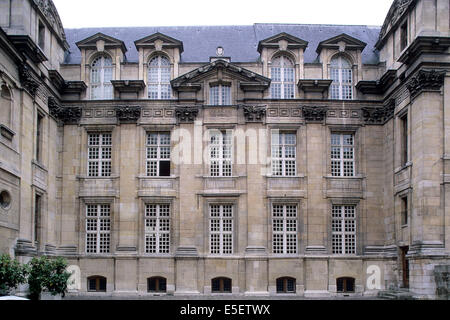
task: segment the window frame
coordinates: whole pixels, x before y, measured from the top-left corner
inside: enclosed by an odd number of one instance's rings
[[[167,279],[163,277],[159,276],[157,276],[153,277],[147,278],[147,292],[150,293],[167,293]],[[155,281],[155,290],[150,290],[151,285],[150,284],[151,281]],[[161,281],[163,281],[163,288],[165,289],[161,289]]]
[[[103,131],[99,132],[95,131],[88,131],[87,134],[87,177],[92,178],[110,178],[112,175],[113,149],[113,135],[112,131]],[[98,135],[98,144],[91,144],[91,136],[95,136],[93,135]],[[110,136],[109,138],[110,144],[104,144],[104,136]],[[91,150],[95,155],[96,153],[98,158],[91,158]],[[95,164],[97,165],[93,168],[91,168],[91,164]],[[109,155],[109,157],[103,158],[104,154]],[[95,174],[90,170],[96,170],[97,174]],[[95,154],[94,150],[98,150]],[[104,173],[106,169],[107,174]]]
[[[167,255],[171,253],[172,229],[172,207],[171,203],[157,202],[148,202],[144,204],[144,250],[145,254],[150,255]],[[148,246],[147,236],[155,235],[155,250],[150,250]],[[168,237],[165,241],[167,244],[167,250],[161,250],[161,235],[167,235]],[[147,222],[151,220],[155,221],[155,231],[147,231]],[[168,206],[167,212],[168,212],[167,216],[161,216],[161,206]],[[161,230],[161,224],[162,220],[167,220],[166,222],[169,230]],[[148,215],[150,206],[155,206],[155,216]]]
[[[110,100],[114,99],[114,89],[111,80],[115,79],[114,78],[114,62],[111,56],[106,54],[102,54],[95,57],[90,64],[90,79],[89,77],[90,85],[90,100]],[[111,74],[111,79],[106,79],[105,74],[105,70],[110,70]],[[93,82],[94,76],[94,72],[99,72],[98,76],[99,82]],[[99,88],[99,93],[98,97],[95,96],[96,88]],[[98,67],[93,65],[98,61],[100,61],[100,65]],[[111,61],[111,65],[106,65],[105,62],[107,60]]]
[[[224,202],[212,202],[207,204],[208,212],[208,220],[209,254],[215,256],[229,256],[234,254],[235,236],[235,204],[231,202],[228,203]],[[228,207],[231,208],[231,217],[227,216],[224,216],[224,207]],[[212,207],[219,207],[219,216],[212,216]],[[230,243],[228,244],[228,248],[224,247],[227,245],[224,239],[224,235],[230,235]],[[213,244],[213,235],[218,235],[218,244]],[[218,221],[218,226],[217,224],[214,226],[218,227],[218,230],[213,230],[213,220]],[[228,227],[232,230],[224,230],[224,219],[229,221],[225,221]],[[218,250],[214,250],[212,249],[218,247]]]
[[[231,106],[232,104],[232,89],[231,84],[225,84],[222,83],[218,84],[210,84],[209,93],[209,105],[212,106]],[[213,92],[217,90],[217,93]]]
[[[232,280],[231,278],[223,277],[218,277],[211,279],[211,293],[216,294],[231,294],[233,289],[232,284]],[[217,286],[213,284],[215,283],[213,282],[218,281],[219,286],[219,290],[215,290],[213,289]],[[229,290],[225,290],[227,282],[229,282]]]
[[[169,100],[173,98],[173,94],[171,84],[170,82],[172,78],[172,65],[170,59],[166,55],[162,54],[158,54],[153,56],[148,60],[147,69],[147,95],[148,99],[153,100]],[[156,69],[157,81],[151,81],[152,71]],[[167,96],[163,96],[163,86],[166,86],[168,88]],[[152,66],[152,62],[156,59],[158,59],[157,66]],[[166,60],[168,63],[166,68],[162,63],[162,59]],[[168,75],[169,80],[166,83],[163,78],[164,74],[166,76]],[[151,88],[156,86],[156,91],[151,91]],[[162,70],[166,70],[165,74]],[[156,97],[154,96],[156,93]]]
[[[295,294],[296,292],[296,279],[291,277],[281,277],[276,279],[276,293],[279,294]],[[288,290],[289,285],[288,281],[293,281],[293,290],[291,291]],[[284,282],[282,284],[283,289],[281,290],[279,290],[279,284],[280,281]]]
[[[299,212],[300,208],[299,203],[293,202],[277,202],[279,201],[270,203],[270,214],[271,236],[271,253],[274,255],[287,255],[291,256],[298,255],[299,251],[299,242],[300,238],[299,233],[300,226],[299,221]],[[289,250],[289,236],[295,236],[295,251]],[[277,249],[275,243],[276,239],[276,235],[280,235],[282,240],[282,246],[281,250]],[[276,206],[282,207],[282,217],[276,216],[274,210]],[[288,217],[288,207],[295,207],[295,217]],[[292,227],[288,222],[295,221],[295,231],[289,231],[287,227],[291,226]],[[276,230],[280,223],[276,223],[276,219],[282,221],[282,230]]]
[[[107,278],[102,276],[91,276],[87,278],[87,292],[107,292]],[[95,280],[96,289],[95,290],[91,290],[90,287],[90,281],[92,281]],[[99,289],[101,288],[101,281],[104,280],[105,282],[105,289],[103,290]]]
[[[355,96],[354,91],[354,74],[351,60],[341,54],[333,56],[330,62],[329,71],[330,79],[333,81],[330,86],[330,100],[353,100]],[[344,88],[349,86],[349,95],[345,96],[344,93]],[[344,59],[350,66],[349,68],[344,68],[343,64]],[[338,60],[337,67],[333,66],[333,60]],[[334,72],[338,73],[337,74],[337,79],[333,76]],[[344,80],[345,78],[350,79],[350,82],[345,82]],[[347,77],[343,77],[345,72],[348,72]],[[337,96],[336,93],[336,89],[337,87]]]
[[[349,204],[332,204],[331,209],[331,220],[330,224],[331,242],[331,253],[336,256],[353,256],[357,255],[358,251],[358,212],[357,205],[353,203]],[[346,208],[353,208],[353,217],[346,217]],[[348,225],[349,230],[353,226],[354,231],[347,231],[346,227],[347,227],[346,221],[352,221]],[[353,236],[353,240],[349,240],[350,244],[347,246],[348,240],[347,242],[346,236]],[[339,208],[339,212],[340,217],[336,218],[335,219],[334,215],[339,213],[334,208]],[[351,248],[348,251],[347,248]],[[335,229],[340,228],[337,230]]]
[[[113,204],[104,202],[102,203],[85,203],[85,253],[88,255],[106,255],[111,253],[112,243],[113,220],[112,205]],[[95,235],[95,251],[90,251],[89,239],[89,235]],[[102,249],[102,241],[106,241],[102,237],[102,235],[107,235],[106,242],[107,240],[107,250]],[[89,215],[89,207],[96,207],[96,216]],[[102,217],[102,207],[108,207],[108,215]],[[106,230],[102,230],[102,226],[101,219],[108,223],[104,224],[108,229]],[[95,230],[91,230],[89,229],[94,228],[94,224],[89,225],[90,220],[94,222],[95,220]]]
[[[171,141],[172,136],[170,131],[148,131],[145,138],[146,140],[146,177],[171,177],[172,150]],[[168,162],[169,168],[169,175],[161,175],[161,162]],[[157,139],[157,144],[150,144],[150,135],[156,135]],[[156,158],[149,157],[151,148],[156,148]],[[168,148],[168,158],[162,157],[162,148]],[[162,144],[162,135],[168,136],[168,144]],[[152,167],[150,163],[155,163],[157,167]],[[152,169],[156,170],[154,175]]]
[[[296,73],[295,62],[289,57],[285,55],[279,55],[271,59],[272,61],[270,67],[271,82],[270,91],[270,95],[271,99],[281,99],[290,100],[296,98],[295,82],[296,78]],[[286,76],[287,70],[292,70],[292,81],[286,80]],[[275,72],[275,69],[279,69],[279,80],[275,80],[274,76]],[[279,86],[280,93],[274,94],[275,90],[275,86]],[[286,97],[288,91],[292,91],[292,97]],[[280,64],[275,67],[275,62],[280,58]],[[290,63],[290,67],[285,66],[285,59]]]
[[[42,164],[43,160],[43,149],[45,129],[45,119],[46,119],[45,115],[41,111],[37,110],[36,117],[36,133],[35,140],[36,146],[35,155],[35,159],[38,163]]]
[[[356,169],[357,163],[356,159],[357,157],[357,153],[356,132],[349,131],[345,131],[331,130],[330,139],[330,173],[333,178],[352,178],[356,177],[357,167]],[[353,156],[352,158],[345,158],[345,148],[351,148]],[[346,175],[346,163],[352,163],[352,171],[350,175]],[[345,144],[345,136],[352,136],[352,144]],[[333,149],[336,149],[339,148],[339,158],[333,158],[334,153]],[[333,136],[339,136],[339,144],[333,144]],[[339,169],[339,174],[336,174],[334,169]],[[338,164],[339,167],[335,167],[334,163]]]
[[[209,176],[214,178],[221,177],[233,177],[233,169],[234,141],[233,130],[229,129],[210,129],[208,135],[209,139],[208,140],[208,166]],[[213,135],[219,138],[218,143],[212,143]],[[218,152],[217,157],[213,157],[212,153],[215,147]],[[227,153],[229,150],[229,156],[225,157],[225,148],[228,148]]]
[[[298,169],[297,168],[297,151],[298,139],[297,134],[299,133],[295,130],[288,130],[272,129],[270,133],[271,145],[270,143],[271,161],[271,175],[274,177],[296,177]],[[286,139],[287,135],[293,135],[295,139],[295,144],[288,144]],[[289,148],[294,148],[294,158],[288,157],[285,155],[287,154],[286,149]],[[274,157],[274,148],[276,147],[281,148],[281,157]],[[277,160],[281,165],[281,172],[275,171],[276,167],[275,164]],[[274,145],[274,136],[278,138],[278,143]],[[288,170],[288,169],[294,167],[294,172]],[[289,162],[293,162],[293,164],[287,165]],[[280,137],[282,141],[280,145]],[[280,169],[280,167],[277,168]]]

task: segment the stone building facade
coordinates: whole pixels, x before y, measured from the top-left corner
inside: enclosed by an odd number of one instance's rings
[[[146,295],[163,294],[186,295],[291,295],[314,297],[345,295],[375,295],[381,290],[407,288],[418,298],[435,298],[443,293],[438,284],[447,279],[450,248],[450,123],[450,15],[449,0],[394,0],[383,27],[351,26],[258,24],[252,26],[64,29],[52,0],[0,0],[0,131],[0,251],[25,262],[37,255],[64,256],[74,274],[70,295]]]

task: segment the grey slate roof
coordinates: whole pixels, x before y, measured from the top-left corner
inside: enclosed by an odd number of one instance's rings
[[[257,50],[258,42],[280,33],[285,32],[309,42],[308,46],[305,52],[305,63],[317,62],[316,48],[320,42],[341,34],[345,33],[368,44],[362,54],[363,64],[375,64],[379,62],[379,57],[374,47],[379,35],[380,27],[364,26],[321,25],[283,24],[255,24],[246,26],[196,26],[174,27],[139,27],[97,28],[65,29],[67,40],[70,46],[70,54],[66,56],[65,64],[79,64],[81,60],[81,54],[75,43],[100,32],[123,41],[127,47],[126,62],[138,62],[138,53],[133,42],[157,32],[167,35],[183,42],[184,50],[181,57],[181,63],[195,62],[208,63],[210,57],[215,55],[217,47],[222,46],[225,51],[225,56],[231,57],[231,62],[255,62],[260,58]]]

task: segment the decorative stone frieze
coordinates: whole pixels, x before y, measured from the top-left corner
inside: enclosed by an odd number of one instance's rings
[[[243,108],[245,117],[247,122],[262,122],[266,114],[266,106],[248,106],[244,105]]]
[[[308,122],[321,122],[326,118],[327,108],[322,106],[318,107],[311,107],[303,106],[302,109],[304,119]]]
[[[440,91],[441,87],[443,86],[445,77],[446,71],[427,70],[421,70],[408,82],[407,87],[413,99],[415,97],[423,91]]]
[[[50,115],[66,124],[74,124],[78,123],[81,118],[82,112],[81,107],[64,107],[59,104],[56,98],[50,96],[48,99],[48,104]]]
[[[116,115],[118,119],[121,123],[136,123],[141,116],[141,107],[139,106],[118,106],[116,110]]]
[[[199,112],[199,108],[197,107],[177,107],[175,111],[176,119],[177,117],[177,122],[182,123],[190,123],[194,122],[197,117]]]
[[[28,66],[28,65],[24,63],[19,66],[19,73],[20,81],[23,87],[34,97],[40,85],[39,81],[34,77],[32,72]]]

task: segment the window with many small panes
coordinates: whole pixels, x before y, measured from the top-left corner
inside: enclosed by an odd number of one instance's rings
[[[272,176],[296,176],[296,150],[297,140],[295,132],[281,132],[277,130],[272,130],[272,141],[271,145],[272,159]]]
[[[272,204],[272,250],[274,254],[297,254],[298,211],[297,205]]]
[[[232,139],[233,139],[231,130],[213,130],[210,132],[210,136],[209,153],[210,157],[209,161],[210,171],[210,175],[213,177],[228,177],[232,176],[232,150],[233,146]]]
[[[293,62],[285,56],[279,56],[272,61],[271,70],[271,99],[295,99],[295,70]]]
[[[296,291],[296,279],[289,277],[288,277],[277,278],[276,283],[277,293],[295,293]]]
[[[163,56],[157,56],[152,58],[148,66],[148,95],[149,99],[160,100],[167,99],[171,99],[172,96],[170,80],[171,80],[171,65],[169,59]]]
[[[112,59],[107,56],[103,55],[98,57],[92,62],[91,67],[91,76],[90,80],[91,92],[91,100],[112,99],[113,97],[113,87],[111,81],[113,78],[113,66]]]
[[[341,56],[337,56],[331,60],[330,68],[330,72],[331,80],[333,81],[330,87],[331,99],[346,100],[353,100],[353,76],[352,65],[348,60]]]
[[[170,251],[170,204],[146,204],[145,211],[145,252],[152,254],[168,254]]]
[[[110,204],[90,204],[86,206],[86,253],[91,254],[101,254],[110,253],[111,222],[111,213]]]
[[[233,253],[233,204],[228,204],[220,205],[209,205],[209,220],[210,242],[210,253],[216,255],[225,255]]]
[[[112,164],[112,133],[89,133],[88,136],[88,177],[107,177],[111,176]]]
[[[232,293],[232,279],[227,278],[223,277],[219,277],[221,278],[216,278],[211,280],[211,289],[212,293]]]
[[[355,141],[354,134],[338,133],[331,133],[331,170],[332,176],[337,177],[355,177]]]
[[[152,177],[166,177],[171,175],[171,136],[169,132],[151,132],[147,134],[147,139],[146,148],[147,152],[146,161],[146,166],[147,176]]]
[[[352,205],[353,206],[341,206],[333,205],[332,210],[332,250],[333,254],[356,254],[356,207]]]
[[[210,89],[210,93],[209,97],[210,105],[216,106],[221,105],[231,105],[231,86],[223,85],[217,85],[215,86],[211,86]]]

